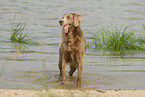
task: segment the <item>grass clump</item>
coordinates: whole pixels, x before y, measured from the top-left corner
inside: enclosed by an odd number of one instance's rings
[[[141,35],[136,35],[135,32],[131,31],[129,32],[127,31],[127,27],[125,27],[122,31],[122,28],[118,29],[119,28],[115,28],[115,30],[110,29],[110,27],[106,29],[102,27],[102,29],[101,29],[95,33],[89,33],[92,35],[88,38],[92,41],[90,41],[88,47],[91,48],[105,50],[117,52],[122,52],[130,50],[140,50],[144,49],[145,38],[140,36]]]
[[[11,31],[11,35],[10,40],[14,42],[22,43],[26,43],[27,42],[23,39],[28,35],[25,34],[24,36],[24,31],[26,23],[17,23],[13,24],[13,27]]]
[[[38,42],[35,41],[29,38],[28,39],[28,35],[24,33],[25,28],[26,24],[27,23],[14,23],[13,21],[13,26],[12,27],[10,40],[13,42],[22,43],[32,45],[39,45]]]

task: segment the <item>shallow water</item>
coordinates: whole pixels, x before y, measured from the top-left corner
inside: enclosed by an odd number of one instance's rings
[[[82,14],[83,18],[81,25],[86,38],[90,35],[86,32],[95,32],[98,30],[97,25],[107,26],[114,25],[119,27],[124,26],[128,26],[132,29],[135,29],[141,31],[145,31],[142,26],[145,25],[145,11],[144,13],[145,5],[145,1],[139,0],[133,0],[129,1],[123,0],[90,0],[73,0],[75,1],[67,0],[60,1],[56,0],[28,0],[30,1],[22,0],[1,0],[0,3],[0,89],[24,89],[63,88],[75,88],[75,82],[77,74],[76,72],[73,77],[67,77],[67,81],[66,85],[60,85],[58,66],[58,53],[59,45],[61,38],[61,27],[59,27],[58,20],[61,19],[62,15],[67,12],[77,12]],[[82,89],[145,89],[145,52],[139,52],[135,54],[123,56],[101,55],[100,52],[94,52],[87,49],[86,55],[84,57],[84,65],[82,79]],[[11,29],[15,14],[16,14],[15,22],[26,22],[26,27],[25,32],[33,38],[40,41],[41,45],[27,45],[21,44],[20,53],[16,53],[16,48],[18,44],[10,42]],[[69,69],[67,66],[67,72]]]

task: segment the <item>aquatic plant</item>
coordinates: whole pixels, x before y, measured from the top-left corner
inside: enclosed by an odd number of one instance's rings
[[[115,29],[110,27],[109,27],[106,29],[103,27],[95,33],[89,33],[92,35],[88,38],[91,40],[88,44],[88,47],[91,48],[105,50],[119,52],[121,52],[129,50],[140,50],[144,49],[145,38],[144,37],[140,37],[140,35],[136,35],[134,31],[132,31],[128,32],[127,29],[129,27],[125,27],[122,31],[122,27],[119,29],[115,27]]]
[[[34,41],[34,38],[33,40],[27,37],[29,36],[26,34],[24,34],[24,30],[25,30],[26,23],[13,23],[13,26],[11,31],[11,35],[10,39],[12,42],[23,43],[31,45],[38,45],[38,42]]]
[[[24,38],[26,37],[26,33],[24,36],[24,31],[26,23],[15,23],[14,22],[13,27],[11,31],[11,35],[10,39],[11,41],[21,43],[25,43]]]

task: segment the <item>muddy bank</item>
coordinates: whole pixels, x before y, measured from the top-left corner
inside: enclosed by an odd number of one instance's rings
[[[15,90],[11,89],[13,90],[0,89],[0,97],[145,97],[145,90],[70,90],[56,89],[44,90],[40,91],[24,90]]]

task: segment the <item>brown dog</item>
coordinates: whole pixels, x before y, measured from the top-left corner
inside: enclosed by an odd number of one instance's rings
[[[80,27],[80,23],[82,20],[82,16],[80,14],[76,13],[66,13],[65,15],[64,13],[63,19],[59,21],[60,25],[63,26],[62,33],[62,41],[59,51],[59,63],[60,75],[62,79],[63,83],[64,82],[66,78],[65,77],[65,72],[66,64],[68,64],[70,65],[70,69],[69,74],[71,77],[76,70],[78,68],[77,85],[81,86],[81,79],[83,64],[83,55],[85,54],[86,48],[86,40],[84,36],[84,34],[81,29]]]

